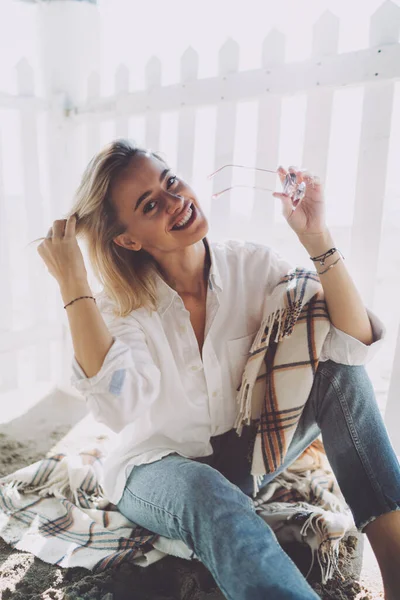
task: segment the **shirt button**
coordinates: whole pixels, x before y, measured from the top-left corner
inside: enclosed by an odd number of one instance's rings
[[[185,325],[180,325],[179,329],[181,333],[182,333],[186,332],[186,328],[187,329]]]
[[[191,370],[194,371],[198,371],[202,369],[202,367],[200,366],[195,366],[195,365],[191,367]]]
[[[212,395],[214,398],[217,397],[218,393],[217,391],[214,391]]]

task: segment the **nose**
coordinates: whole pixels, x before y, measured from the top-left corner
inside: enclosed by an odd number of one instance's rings
[[[184,199],[183,196],[175,194],[172,193],[167,191],[167,201],[166,203],[168,215],[169,214],[179,213],[183,208],[184,203]]]

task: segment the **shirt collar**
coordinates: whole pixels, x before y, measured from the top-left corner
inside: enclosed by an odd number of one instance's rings
[[[157,272],[154,273],[155,277],[157,289],[158,301],[159,299],[157,312],[163,314],[169,307],[173,301],[174,297],[178,295],[176,291],[171,288]],[[203,242],[209,253],[210,259],[209,279],[208,281],[209,289],[213,291],[215,286],[220,291],[222,291],[222,282],[214,251],[210,244],[208,239],[204,236]]]

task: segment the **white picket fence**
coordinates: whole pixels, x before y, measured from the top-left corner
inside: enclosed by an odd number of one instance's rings
[[[287,98],[305,94],[306,106],[301,163],[325,180],[330,166],[328,152],[333,120],[335,94],[350,87],[362,90],[363,95],[353,218],[351,224],[331,228],[343,246],[348,245],[347,257],[365,304],[372,307],[378,287],[378,262],[382,244],[382,227],[395,87],[400,78],[400,8],[387,0],[371,18],[369,47],[348,53],[338,53],[339,19],[330,12],[325,13],[315,25],[311,57],[304,62],[285,63],[285,35],[273,30],[265,37],[260,68],[239,72],[239,45],[230,39],[220,48],[218,74],[214,77],[198,79],[199,56],[191,47],[182,55],[179,83],[163,86],[161,60],[153,57],[147,64],[145,90],[130,91],[129,69],[121,64],[115,75],[115,94],[102,98],[99,74],[93,73],[88,81],[87,101],[82,106],[65,108],[65,97],[61,93],[47,100],[34,96],[34,72],[25,59],[17,65],[18,95],[0,93],[0,134],[8,111],[18,113],[21,169],[23,179],[22,194],[10,199],[3,184],[7,147],[0,136],[0,256],[2,286],[0,320],[0,393],[18,389],[24,376],[30,382],[50,380],[66,388],[70,374],[71,344],[66,319],[56,284],[44,270],[36,250],[23,250],[22,245],[46,233],[53,220],[65,214],[84,166],[105,141],[118,137],[132,137],[154,150],[173,150],[175,160],[168,160],[188,182],[227,164],[235,163],[235,148],[240,144],[238,115],[243,105],[250,102],[255,112],[256,136],[254,157],[248,165],[269,168],[278,166],[283,107]],[[275,202],[267,201],[264,190],[247,191],[253,200],[252,209],[247,220],[234,215],[234,193],[227,193],[223,200],[207,205],[211,239],[239,237],[263,242],[283,240],[282,254],[292,238],[279,219]],[[400,394],[400,333],[396,331],[390,359],[390,383],[385,391],[386,420],[392,439],[400,454],[400,410],[395,397]],[[212,114],[216,126],[207,150],[198,146],[200,114]],[[213,193],[236,183],[234,169],[225,169],[206,190]],[[166,114],[173,117],[175,140],[164,143],[161,136]],[[256,173],[253,185],[265,187],[265,174]],[[45,150],[45,166],[40,168],[41,148]],[[45,125],[41,140],[38,132],[38,121]],[[43,191],[43,177],[47,186],[47,196]],[[299,250],[302,262],[308,257]]]

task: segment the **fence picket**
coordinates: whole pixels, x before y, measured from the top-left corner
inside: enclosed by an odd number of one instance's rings
[[[188,47],[182,56],[181,61],[181,73],[180,77],[181,87],[181,106],[178,116],[178,135],[177,166],[178,170],[186,181],[191,182],[193,174],[194,146],[195,140],[196,108],[186,106],[186,96],[185,92],[187,84],[197,80],[198,76],[198,54],[193,48]]]
[[[12,328],[14,319],[13,310],[13,299],[12,278],[13,270],[9,248],[9,227],[6,202],[6,197],[3,176],[3,163],[2,159],[3,147],[2,139],[0,135],[0,267],[1,279],[4,284],[2,293],[0,299],[0,344],[7,332]],[[18,355],[17,351],[12,351],[8,350],[0,354],[0,391],[4,392],[15,389],[18,385]]]
[[[9,236],[10,234],[6,202],[6,196],[3,177],[3,162],[2,158],[3,150],[3,143],[0,130],[0,262],[1,278],[2,282],[11,282],[13,273],[9,248]],[[6,331],[13,325],[13,309],[12,311],[13,302],[12,285],[5,285],[3,289],[7,289],[7,293],[2,293],[0,297],[0,331]]]
[[[159,151],[161,122],[161,112],[152,105],[152,96],[158,91],[161,86],[161,75],[162,71],[161,62],[157,57],[152,57],[148,62],[146,66],[145,75],[147,96],[145,138],[146,147],[155,151]]]
[[[87,162],[98,152],[100,144],[100,127],[95,113],[89,112],[86,116],[86,144]],[[96,72],[92,72],[88,79],[87,98],[89,104],[95,103],[100,97],[100,75]]]
[[[215,170],[225,165],[233,164],[236,126],[236,114],[237,102],[235,97],[231,94],[229,77],[238,72],[239,58],[239,44],[230,38],[221,48],[219,52],[219,62],[218,71],[220,94],[217,106],[215,144]],[[231,213],[231,192],[227,191],[221,198],[212,200],[210,212],[210,235],[216,239],[229,237],[231,229],[230,217]],[[232,185],[233,169],[228,167],[214,177],[212,192],[213,194]]]
[[[129,68],[125,65],[122,64],[118,66],[115,75],[115,90],[117,102],[116,107],[116,116],[115,120],[116,134],[117,137],[129,137],[129,115],[126,109],[127,95],[129,92]]]
[[[384,202],[394,91],[394,83],[389,80],[365,88],[362,115],[362,122],[353,225],[352,230],[351,263],[361,295],[369,307],[373,304],[377,273]],[[394,37],[398,39],[400,31],[400,9],[395,10],[391,2],[387,2],[371,17],[370,40],[371,45],[378,43],[383,44],[393,42]],[[387,24],[388,17],[392,21],[389,28]]]
[[[332,111],[334,92],[332,88],[310,90],[307,95],[307,102],[304,145],[302,163],[304,167],[309,169],[319,176],[324,183],[326,180],[330,134],[332,118]],[[313,33],[312,56],[315,60],[321,59],[316,63],[322,67],[323,57],[336,54],[338,50],[339,28],[339,19],[329,11],[326,11],[314,25]]]
[[[258,124],[256,158],[256,166],[260,168],[271,169],[278,167],[280,130],[282,107],[282,96],[270,94],[267,77],[266,88],[258,103]],[[251,219],[251,237],[255,242],[264,243],[271,238],[275,220],[275,204],[273,199],[267,199],[264,190],[255,188],[254,201]],[[274,28],[264,39],[262,50],[262,67],[268,77],[272,68],[284,63],[285,57],[285,36]],[[265,187],[265,173],[255,171],[255,186]]]
[[[20,109],[22,165],[25,208],[27,224],[28,239],[32,240],[43,235],[45,227],[43,211],[43,199],[41,194],[39,176],[38,147],[37,114],[30,104]],[[26,310],[30,312],[32,325],[38,323],[46,323],[49,310],[48,303],[48,283],[39,267],[36,254],[29,252],[27,256],[27,272],[29,279],[29,301],[26,305]],[[49,344],[39,342],[31,347],[34,358],[37,381],[44,381],[48,379],[51,368]],[[19,95],[34,96],[34,84],[33,69],[24,58],[16,66]]]
[[[385,0],[377,9],[371,18],[370,39],[369,37],[370,46],[374,47],[383,44],[397,44],[399,40],[400,14],[400,7],[391,0]]]

